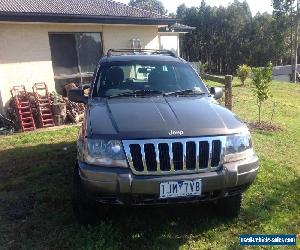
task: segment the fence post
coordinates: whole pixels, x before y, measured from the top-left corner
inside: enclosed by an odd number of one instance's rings
[[[229,109],[230,110],[232,110],[232,79],[233,79],[232,75],[225,75],[225,107]]]

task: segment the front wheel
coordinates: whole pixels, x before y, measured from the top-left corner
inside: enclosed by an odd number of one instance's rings
[[[91,224],[92,225],[96,223],[98,218],[97,213],[97,204],[89,199],[88,198],[82,185],[81,180],[79,173],[79,168],[77,162],[74,168],[73,179],[73,195],[72,199],[73,207],[74,214],[78,222],[83,225],[87,225]]]
[[[221,199],[216,202],[216,206],[217,210],[220,215],[225,217],[232,218],[238,217],[239,214],[241,209],[243,195],[241,193],[231,196],[225,197]]]

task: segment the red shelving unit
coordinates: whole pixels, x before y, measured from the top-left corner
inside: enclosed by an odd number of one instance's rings
[[[51,106],[50,99],[47,86],[45,83],[35,83],[33,87],[33,90],[37,107],[37,110],[39,117],[41,127],[45,128],[46,127],[50,127],[55,126],[54,122],[52,109]]]
[[[23,132],[28,131],[32,131],[36,129],[36,128],[33,117],[30,101],[28,93],[27,93],[24,85],[20,85],[18,86],[13,86],[11,89],[11,93],[15,103],[16,112],[18,117],[20,128],[21,128]]]

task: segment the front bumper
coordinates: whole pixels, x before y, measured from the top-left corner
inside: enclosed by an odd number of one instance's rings
[[[81,182],[89,197],[101,203],[116,204],[142,205],[147,204],[181,203],[193,202],[211,200],[242,192],[254,181],[258,172],[258,160],[257,156],[253,156],[247,160],[224,164],[220,171],[191,174],[156,176],[141,176],[133,175],[129,168],[112,168],[86,165],[88,164],[79,161],[79,173],[81,178]],[[202,179],[202,196],[197,197],[168,199],[159,200],[159,188],[161,182],[187,180],[193,180],[196,179]]]

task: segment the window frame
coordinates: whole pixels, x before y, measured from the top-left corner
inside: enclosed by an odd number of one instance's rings
[[[83,31],[71,32],[57,32],[53,31],[55,32],[48,32],[48,37],[50,52],[51,60],[52,62],[52,55],[50,41],[50,35],[63,35],[65,34],[74,35],[75,41],[75,46],[77,62],[78,73],[74,74],[55,74],[53,65],[53,61],[52,64],[54,76],[54,80],[64,80],[76,78],[80,78],[82,84],[84,78],[88,78],[93,77],[95,71],[91,72],[82,72],[81,66],[80,64],[80,60],[78,47],[77,34],[99,34],[100,38],[100,55],[99,60],[104,54],[103,34],[103,32],[87,32]],[[98,60],[95,65],[96,68],[98,65]]]

